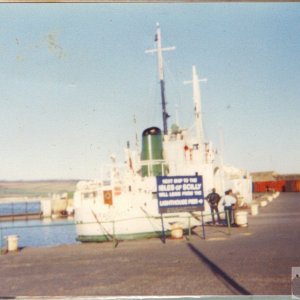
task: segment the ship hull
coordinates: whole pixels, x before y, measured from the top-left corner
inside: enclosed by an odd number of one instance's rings
[[[180,213],[159,215],[161,214],[151,215],[144,210],[133,209],[125,214],[121,212],[114,214],[113,210],[109,213],[101,214],[101,209],[97,212],[93,211],[93,209],[80,208],[80,209],[75,210],[75,220],[77,235],[77,240],[81,242],[105,242],[117,240],[130,240],[166,237],[171,236],[172,230],[182,229],[182,231],[186,233],[190,231],[192,227],[202,225],[200,212],[194,212],[193,216],[189,213]],[[205,214],[205,222],[211,219],[211,214]]]

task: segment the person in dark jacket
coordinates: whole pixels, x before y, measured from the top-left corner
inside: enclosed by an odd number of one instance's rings
[[[221,221],[218,208],[218,204],[221,198],[219,194],[217,193],[215,188],[213,188],[211,193],[206,196],[208,197],[205,198],[208,202],[210,206],[212,217],[213,224],[216,224],[215,219],[215,212],[217,215],[218,223],[222,222]]]

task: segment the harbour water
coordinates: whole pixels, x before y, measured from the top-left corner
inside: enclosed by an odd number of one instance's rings
[[[0,216],[3,215],[26,214],[24,213],[36,213],[41,211],[41,206],[39,201],[35,202],[27,202],[7,203],[1,203],[0,206]]]
[[[4,222],[0,223],[0,232],[2,247],[5,247],[6,243],[5,237],[11,235],[18,235],[18,246],[22,248],[23,247],[43,247],[59,245],[64,244],[72,244],[76,243],[76,237],[75,226],[72,220],[49,220],[45,219],[43,220],[32,220],[24,221]]]
[[[54,220],[50,219],[40,219],[36,220],[12,221],[0,222],[0,248],[5,247],[6,243],[6,237],[10,235],[18,235],[18,247],[44,247],[65,244],[70,244],[77,243],[75,227],[74,223],[72,219],[58,219]],[[28,203],[0,204],[0,215],[16,214],[21,213],[34,213],[40,211],[40,203],[36,202]]]

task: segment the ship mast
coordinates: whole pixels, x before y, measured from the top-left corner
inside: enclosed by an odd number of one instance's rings
[[[145,53],[152,53],[157,52],[158,64],[158,68],[160,84],[161,92],[162,108],[163,128],[163,132],[165,136],[168,132],[167,120],[169,116],[169,115],[166,110],[165,86],[164,74],[163,57],[162,52],[164,51],[168,51],[176,49],[173,47],[162,48],[161,36],[161,32],[159,22],[155,25],[157,26],[156,31],[155,39],[156,45],[156,49],[154,49],[146,50]]]
[[[201,98],[201,96],[199,82],[206,82],[207,80],[206,78],[202,79],[199,79],[195,66],[193,66],[192,69],[192,81],[184,81],[184,84],[189,84],[191,83],[193,87],[193,97],[194,105],[195,119],[195,123],[197,139],[200,144],[203,144],[204,142],[203,124],[202,119]]]

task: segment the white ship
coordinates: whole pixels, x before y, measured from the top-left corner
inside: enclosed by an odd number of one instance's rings
[[[192,76],[193,98],[190,104],[194,106],[194,123],[191,129],[182,129],[175,125],[168,131],[164,83],[163,57],[162,52],[173,48],[162,48],[160,27],[157,23],[156,37],[155,35],[156,49],[145,52],[157,52],[162,101],[163,131],[156,127],[147,128],[142,135],[142,147],[141,154],[127,146],[125,153],[126,162],[122,165],[117,165],[115,158],[111,156],[112,162],[108,169],[109,176],[100,180],[79,182],[74,196],[75,221],[78,240],[84,242],[95,242],[144,238],[165,236],[169,235],[175,223],[181,225],[184,230],[199,225],[204,221],[211,220],[210,209],[206,201],[200,200],[204,211],[193,211],[160,213],[158,205],[157,176],[192,176],[197,175],[202,177],[204,195],[208,194],[214,186],[219,194],[224,194],[225,188],[231,188],[246,204],[252,201],[252,183],[251,179],[246,171],[224,165],[221,158],[213,148],[211,142],[204,141],[201,106],[199,79],[195,67],[192,68]]]

